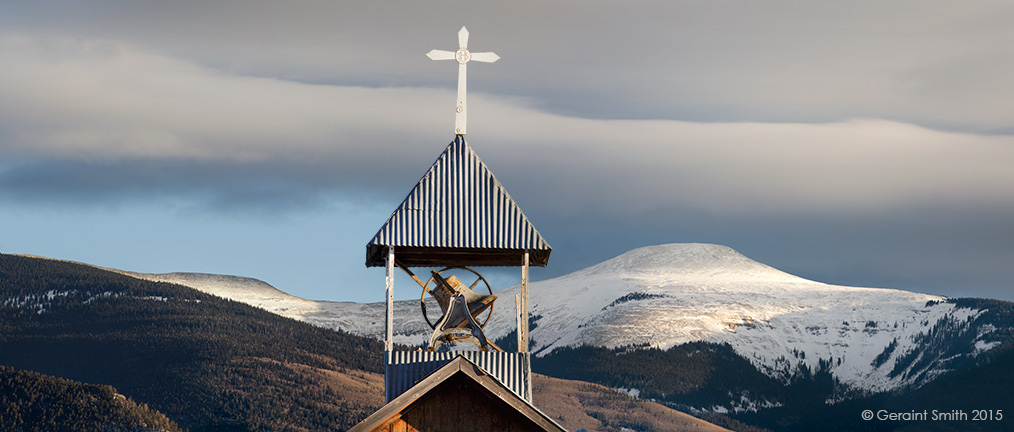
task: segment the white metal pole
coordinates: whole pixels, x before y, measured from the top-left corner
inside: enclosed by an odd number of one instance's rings
[[[394,278],[394,270],[395,254],[393,246],[388,246],[388,252],[386,260],[386,296],[387,302],[385,327],[386,331],[385,344],[385,351],[389,352],[393,351],[393,300]]]
[[[466,98],[467,92],[466,88],[467,76],[466,78],[467,70],[466,63],[459,63],[458,90],[458,103],[456,108],[455,123],[455,133],[458,135],[462,135],[466,134],[467,124],[466,116],[467,110],[467,103]]]

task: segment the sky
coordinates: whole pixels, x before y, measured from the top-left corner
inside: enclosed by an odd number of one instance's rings
[[[425,57],[431,49],[455,50],[460,27],[470,30],[469,50],[496,52],[499,62],[469,64],[468,141],[553,248],[549,266],[531,270],[534,281],[567,274],[641,246],[695,242],[727,245],[758,261],[808,279],[840,285],[893,288],[954,297],[1014,298],[1014,25],[1014,4],[1006,1],[562,1],[558,2],[262,1],[0,1],[0,253],[32,254],[140,272],[200,272],[259,278],[288,293],[310,299],[366,302],[384,299],[384,269],[365,267],[365,246],[453,137],[457,66]],[[497,289],[521,282],[518,269],[484,269]],[[399,275],[396,298],[417,298],[418,286]]]

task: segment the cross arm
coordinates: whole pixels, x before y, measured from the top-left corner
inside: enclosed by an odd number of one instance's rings
[[[451,51],[439,50],[433,49],[426,55],[433,60],[450,60],[455,59],[455,53]]]
[[[471,60],[483,62],[487,62],[491,63],[497,61],[499,58],[499,56],[492,52],[480,52],[476,53],[471,53]]]
[[[466,48],[468,42],[469,34],[466,28],[463,26],[459,31],[458,35],[459,41],[459,47],[462,48]]]

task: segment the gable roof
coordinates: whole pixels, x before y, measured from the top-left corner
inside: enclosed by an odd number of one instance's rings
[[[406,266],[470,265],[475,266],[521,266],[524,251],[529,250],[529,265],[546,266],[552,249],[523,213],[501,184],[467,143],[462,135],[457,135],[373,238],[367,245],[367,267],[383,266],[388,247],[394,246],[399,262]]]
[[[521,398],[483,370],[463,356],[458,356],[450,362],[433,373],[349,430],[349,432],[364,432],[381,429],[386,425],[398,420],[406,412],[426,396],[439,388],[450,388],[441,384],[458,379],[473,384],[493,399],[509,406],[514,413],[523,417],[539,428],[538,430],[564,432],[564,428],[533,406]]]

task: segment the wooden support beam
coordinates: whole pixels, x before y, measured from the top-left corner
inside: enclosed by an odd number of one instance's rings
[[[393,350],[393,331],[394,321],[393,316],[394,308],[393,301],[394,279],[395,253],[393,246],[389,246],[386,261],[386,301],[385,342],[385,351],[389,352]]]
[[[515,305],[516,331],[518,351],[520,354],[521,350],[520,346],[523,346],[524,339],[522,335],[522,314],[521,294],[517,293],[515,296]]]
[[[529,308],[529,292],[528,288],[529,282],[529,252],[526,248],[523,255],[522,274],[522,291],[523,317],[524,335],[523,342],[519,347],[519,353],[529,353],[529,317],[530,313]],[[527,385],[527,393],[526,391],[527,402],[532,403],[532,381],[529,368],[526,379]]]

